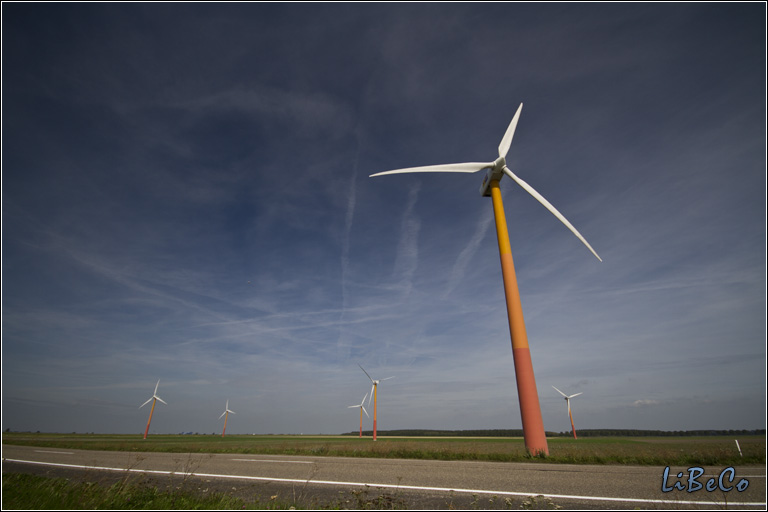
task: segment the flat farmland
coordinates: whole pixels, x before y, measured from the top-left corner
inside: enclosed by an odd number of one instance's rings
[[[505,462],[524,462],[528,461],[577,464],[685,465],[722,465],[765,464],[766,436],[742,436],[738,439],[741,450],[740,455],[734,439],[727,436],[677,437],[589,437],[577,439],[565,438],[548,438],[550,457],[531,457],[526,452],[522,438],[498,437],[399,437],[379,436],[375,443],[370,437],[336,436],[230,435],[225,437],[210,435],[153,435],[144,440],[141,435],[15,433],[3,433],[3,445],[21,445],[53,448],[137,452],[196,453],[222,453],[321,456]]]

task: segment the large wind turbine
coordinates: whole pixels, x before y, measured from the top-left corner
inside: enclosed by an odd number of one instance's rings
[[[366,417],[370,417],[365,409],[363,404],[368,396],[367,392],[362,401],[359,405],[348,406],[348,408],[359,408],[361,409],[360,416],[360,434],[359,436],[361,439],[362,435],[362,418],[363,412],[365,413]]]
[[[226,402],[225,410],[219,418],[220,419],[225,416],[225,421],[223,429],[222,436],[223,438],[225,435],[226,428],[227,424],[228,416],[229,413],[236,414],[235,412],[230,410],[228,406],[228,399]]]
[[[582,394],[582,392],[575,394],[571,395],[567,395],[554,386],[551,386],[559,393],[564,397],[567,403],[568,411],[569,416],[572,428],[572,432],[574,439],[577,439],[570,405],[570,399]]]
[[[381,381],[388,380],[395,377],[388,377],[384,379],[376,380],[372,379],[370,376],[358,362],[358,365],[364,372],[372,383],[371,395],[368,400],[370,405],[371,397],[373,398],[374,404],[373,431],[373,441],[377,441],[377,387]]]
[[[480,188],[481,195],[492,198],[505,292],[514,363],[525,443],[528,452],[535,455],[541,453],[549,455],[527,337],[502,200],[499,182],[505,174],[535,198],[562,222],[575,234],[598,259],[602,261],[595,251],[584,238],[559,211],[529,185],[517,176],[507,167],[505,158],[508,152],[521,112],[521,103],[498,146],[498,158],[492,162],[483,162],[460,163],[406,168],[372,174],[371,177],[389,174],[424,172],[445,172],[474,173],[487,168],[485,177]]]
[[[142,404],[139,408],[141,408],[145,405],[151,401],[152,404],[149,417],[143,438],[146,439],[147,437],[156,402],[158,400],[163,403],[167,405],[167,403],[160,398],[157,394],[159,383],[159,379],[154,390],[152,397]]]

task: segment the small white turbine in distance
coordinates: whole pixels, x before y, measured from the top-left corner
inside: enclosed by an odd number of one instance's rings
[[[158,400],[163,403],[167,405],[167,403],[160,398],[157,394],[158,389],[160,380],[158,380],[154,391],[152,397],[142,404],[139,408],[141,408],[147,404],[151,401],[152,403],[151,409],[149,417],[143,438],[146,439],[147,437],[155,405]]]
[[[227,424],[228,416],[229,413],[236,414],[235,412],[229,409],[228,404],[228,399],[226,402],[225,410],[219,418],[220,419],[225,416],[225,421],[222,434],[222,437],[224,437],[226,429]]]
[[[362,414],[365,413],[366,417],[370,417],[364,407],[364,403],[366,399],[368,396],[367,392],[363,399],[359,405],[348,406],[348,408],[359,408],[361,409],[360,416],[360,432],[359,436],[361,439],[362,435]]]
[[[554,386],[551,386],[559,393],[564,397],[567,403],[568,411],[569,416],[572,428],[572,432],[574,439],[577,439],[570,405],[570,399],[583,394],[582,392],[571,395],[567,395]]]
[[[370,376],[358,362],[358,365],[364,372],[372,383],[371,395],[368,399],[370,408],[370,402],[372,396],[374,403],[373,432],[373,440],[376,441],[377,439],[377,388],[380,382],[394,378],[395,377],[388,377],[383,379],[377,380],[372,379]]]

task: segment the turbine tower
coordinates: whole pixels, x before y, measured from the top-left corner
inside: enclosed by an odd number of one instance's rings
[[[151,401],[152,404],[149,417],[145,431],[143,439],[146,439],[147,437],[156,402],[158,400],[163,403],[167,405],[167,403],[160,398],[157,394],[157,392],[160,380],[158,380],[157,384],[152,397],[142,404],[139,408],[141,408],[145,405]]]
[[[601,261],[599,256],[584,238],[559,211],[529,185],[513,173],[507,166],[505,158],[508,152],[522,109],[521,103],[505,133],[498,148],[498,158],[492,162],[475,162],[406,168],[372,174],[370,177],[392,174],[423,172],[445,172],[474,173],[487,168],[485,177],[480,188],[481,195],[492,199],[504,286],[516,379],[526,449],[531,454],[549,454],[543,423],[523,314],[502,200],[499,183],[505,174],[535,198],[563,223]]]
[[[557,388],[553,386],[552,387],[559,393],[564,397],[567,403],[568,411],[569,416],[572,428],[572,432],[574,439],[577,439],[570,405],[570,399],[583,394],[582,392],[568,396]]]
[[[377,441],[377,387],[381,381],[388,380],[395,377],[388,377],[384,379],[376,380],[372,379],[370,376],[358,362],[358,364],[360,367],[372,382],[371,395],[368,400],[370,405],[371,397],[373,398],[374,404],[373,431],[373,441]]]
[[[235,414],[235,412],[230,410],[228,406],[228,399],[226,402],[225,410],[219,418],[220,419],[223,417],[225,417],[224,427],[223,428],[222,437],[226,436],[225,435],[226,428],[227,424],[228,416],[229,413]]]
[[[367,392],[362,401],[359,405],[348,406],[348,408],[359,408],[361,409],[360,416],[360,432],[359,437],[362,438],[362,416],[364,412],[366,416],[366,417],[370,417],[365,409],[363,404],[368,396]]]

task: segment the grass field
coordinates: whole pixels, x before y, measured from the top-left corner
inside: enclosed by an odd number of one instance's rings
[[[219,510],[224,509],[245,509],[246,505],[242,500],[222,494],[213,494],[204,497],[188,492],[164,492],[155,487],[130,484],[123,482],[107,487],[90,482],[72,482],[65,479],[22,474],[3,474],[2,485],[3,509],[35,510],[120,509],[146,509],[150,510],[201,509]],[[258,502],[247,507],[253,509],[269,509]]]
[[[3,443],[54,448],[141,452],[274,454],[322,456],[494,461],[499,462],[524,462],[528,461],[581,464],[690,465],[721,465],[766,464],[766,436],[743,436],[738,439],[743,456],[739,454],[734,439],[727,436],[690,437],[594,437],[577,439],[563,438],[548,438],[550,456],[545,458],[528,456],[521,438],[469,438],[379,437],[375,444],[371,439],[346,436],[268,436],[230,435],[225,437],[209,435],[153,435],[145,440],[139,435],[13,433],[3,433]]]

